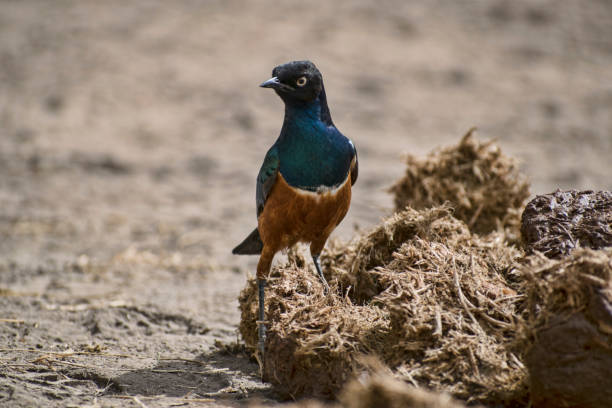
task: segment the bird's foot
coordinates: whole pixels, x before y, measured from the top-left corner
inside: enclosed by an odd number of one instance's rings
[[[322,283],[324,287],[324,295],[329,295],[330,291],[330,287],[324,277],[322,280]]]
[[[327,296],[330,292],[330,287],[323,274],[322,271],[318,255],[313,255],[312,258],[320,280],[324,287],[324,295],[326,295]]]
[[[259,366],[260,377],[263,382],[264,375],[265,351],[266,328],[265,324],[267,323],[264,321],[260,321],[256,321],[258,328],[258,352],[254,355],[257,361]]]
[[[259,377],[262,382],[264,382],[264,368],[263,361],[258,351],[254,356],[258,364],[259,370]]]

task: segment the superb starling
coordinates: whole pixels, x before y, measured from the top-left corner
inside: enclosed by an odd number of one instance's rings
[[[350,206],[351,188],[358,176],[358,162],[356,150],[352,142],[335,127],[329,110],[321,73],[311,61],[294,61],[275,67],[272,72],[272,78],[262,83],[261,87],[274,89],[285,104],[285,114],[280,136],[267,152],[256,180],[256,208],[258,227],[240,244],[231,251],[235,254],[260,254],[257,270],[259,305],[258,338],[260,355],[263,363],[265,341],[264,288],[274,255],[279,251],[301,242],[309,243],[313,262],[326,293],[330,290],[322,272],[319,257],[329,235],[345,216]]]

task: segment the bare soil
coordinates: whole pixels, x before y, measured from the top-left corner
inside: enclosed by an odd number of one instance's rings
[[[234,257],[229,252],[255,225],[255,176],[265,152],[277,136],[283,118],[282,102],[271,92],[257,87],[277,64],[296,59],[312,59],[323,72],[332,114],[338,127],[354,140],[360,155],[360,177],[354,191],[352,209],[334,236],[349,239],[357,228],[366,229],[393,210],[392,197],[386,191],[405,171],[401,153],[423,155],[438,145],[455,144],[471,126],[478,126],[477,138],[495,138],[505,153],[519,158],[536,195],[562,188],[612,190],[612,5],[608,0],[430,1],[241,2],[230,1],[6,1],[0,1],[0,406],[20,407],[45,406],[241,406],[256,400],[271,404],[279,399],[259,380],[257,363],[243,352],[239,342],[237,296],[255,267],[255,257]]]

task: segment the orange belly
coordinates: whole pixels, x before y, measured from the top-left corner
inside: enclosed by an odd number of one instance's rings
[[[310,243],[311,253],[317,255],[321,252],[328,237],[345,216],[349,208],[351,199],[351,179],[349,174],[346,180],[341,186],[334,190],[318,193],[301,191],[290,186],[279,173],[275,184],[258,219],[258,228],[264,246],[258,267],[258,276],[266,274],[275,252],[290,247],[299,242]]]

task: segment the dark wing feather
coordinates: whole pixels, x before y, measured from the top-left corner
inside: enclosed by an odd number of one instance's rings
[[[263,210],[266,201],[277,179],[277,176],[280,164],[278,153],[274,145],[267,153],[258,175],[256,185],[256,198],[257,218]]]
[[[358,157],[356,149],[353,143],[351,142],[350,141],[351,148],[352,146],[354,156],[353,157],[351,164],[350,170],[351,178],[351,185],[354,185],[358,177]]]

